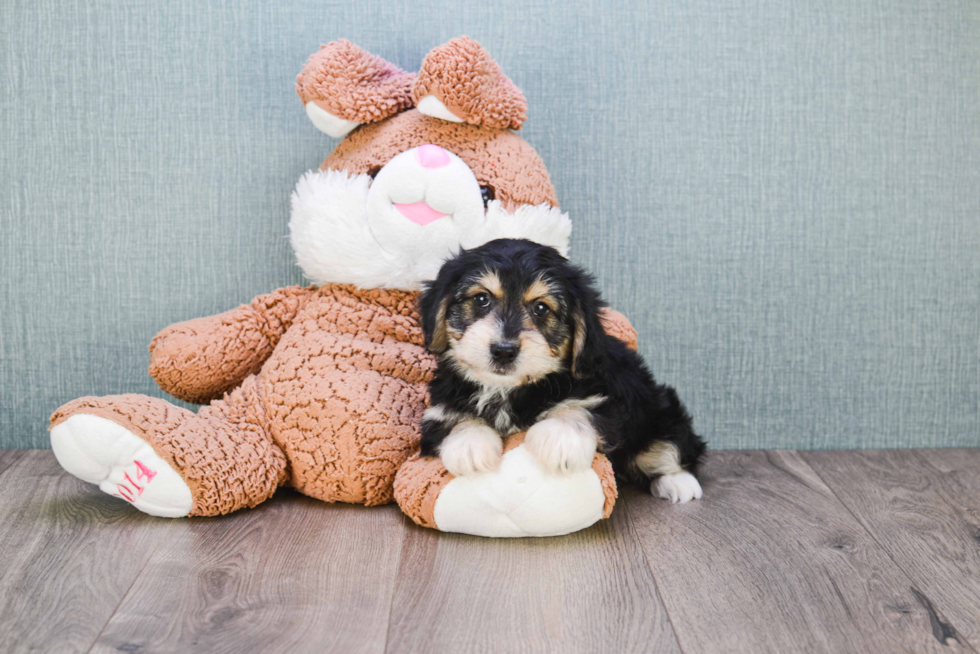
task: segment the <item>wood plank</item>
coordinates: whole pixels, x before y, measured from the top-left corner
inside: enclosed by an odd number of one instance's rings
[[[142,515],[120,499],[113,498],[63,472],[50,451],[24,451],[0,476],[0,557],[0,631],[4,652],[48,651],[53,652],[83,652],[87,651],[173,522]]]
[[[971,651],[956,634],[933,635],[932,614],[911,591],[911,582],[796,452],[714,452],[705,468],[705,499],[685,505],[672,505],[635,492],[626,493],[626,509],[647,556],[682,649],[687,652],[886,652]]]
[[[94,652],[142,651],[165,652],[369,652],[383,652],[398,560],[407,521],[395,506],[371,507],[326,504],[283,489],[274,498],[259,507],[218,518],[202,518],[179,521],[145,569],[93,648]]]
[[[653,580],[624,512],[618,507],[610,518],[582,532],[559,538],[489,539],[413,528],[405,540],[389,630],[388,652],[565,652],[680,652]]]
[[[27,453],[31,450],[17,449],[0,449],[0,476],[8,468]]]
[[[945,616],[949,622],[975,649],[980,648],[980,449],[949,449],[913,451],[812,452],[805,455],[807,460],[911,579],[925,606],[931,606]],[[935,628],[939,633],[948,628],[936,614]]]

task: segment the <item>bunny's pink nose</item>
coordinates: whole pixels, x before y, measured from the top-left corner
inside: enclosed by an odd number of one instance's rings
[[[443,167],[450,163],[450,159],[448,154],[445,150],[438,146],[430,144],[426,144],[419,147],[417,151],[417,157],[420,163],[424,168],[431,169],[435,169]]]

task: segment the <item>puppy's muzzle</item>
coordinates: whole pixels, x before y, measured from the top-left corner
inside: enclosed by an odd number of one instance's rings
[[[499,366],[506,366],[512,364],[516,359],[520,351],[520,346],[518,343],[502,341],[490,344],[490,353],[493,363]]]

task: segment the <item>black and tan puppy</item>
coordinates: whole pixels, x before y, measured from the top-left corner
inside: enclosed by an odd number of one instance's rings
[[[439,455],[448,471],[457,476],[497,468],[502,452],[502,438],[527,429],[526,445],[545,468],[558,472],[589,468],[597,448],[609,458],[619,479],[649,488],[654,494],[677,503],[702,497],[696,474],[706,446],[692,429],[691,419],[672,388],[656,383],[639,356],[604,331],[599,317],[603,304],[591,277],[552,249],[526,240],[500,239],[463,252],[443,265],[436,280],[427,285],[420,302],[426,345],[439,356],[438,369],[430,385],[431,405],[422,422],[421,455]]]

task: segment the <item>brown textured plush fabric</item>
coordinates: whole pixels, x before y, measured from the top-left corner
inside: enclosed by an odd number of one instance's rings
[[[445,469],[438,457],[421,457],[416,454],[402,465],[394,480],[394,497],[401,510],[417,524],[424,527],[438,529],[434,516],[435,505],[441,491],[455,477]],[[611,464],[603,454],[597,453],[594,458],[592,467],[598,476],[604,492],[603,518],[609,517],[618,495],[615,479]],[[506,438],[503,453],[507,452],[522,444],[525,439],[525,431]]]
[[[113,420],[149,443],[159,455],[180,474],[191,490],[193,499],[191,516],[213,516],[256,505],[268,499],[287,478],[287,462],[282,452],[273,442],[268,429],[268,417],[258,396],[254,377],[250,377],[223,400],[216,401],[196,414],[159,399],[135,394],[103,397],[83,397],[61,407],[51,418],[52,427],[78,412]]]
[[[418,447],[420,422],[427,403],[427,384],[435,368],[435,359],[426,351],[416,310],[417,292],[328,285],[316,288],[283,288],[227,313],[169,326],[153,341],[150,371],[161,385],[178,398],[206,397],[236,385],[236,377],[245,374],[242,383],[195,414],[148,396],[133,395],[78,399],[60,408],[51,418],[54,425],[75,413],[88,413],[113,420],[142,437],[189,483],[194,499],[193,515],[215,515],[254,505],[268,498],[284,482],[317,499],[375,505],[392,501],[395,472]],[[624,317],[612,313],[606,323],[631,332]]]
[[[603,518],[607,518],[610,516],[618,496],[617,486],[615,480],[615,475],[611,464],[607,458],[603,455],[597,454],[593,461],[592,467],[598,476],[604,492],[605,498],[603,509]]]
[[[329,501],[381,504],[392,500],[392,481],[398,468],[418,445],[421,417],[426,405],[427,387],[436,363],[426,350],[415,310],[417,294],[403,291],[359,290],[344,286],[326,286],[309,301],[260,373],[276,442],[283,448],[292,467],[291,484],[303,493]]]
[[[392,500],[392,481],[399,466],[417,448],[420,422],[435,361],[424,347],[415,308],[417,293],[391,290],[359,290],[349,286],[329,285],[317,288],[287,288],[261,297],[235,311],[168,327],[155,341],[150,372],[166,375],[159,380],[173,395],[188,398],[205,396],[231,383],[232,378],[258,365],[260,371],[246,376],[240,387],[194,414],[162,401],[140,395],[79,399],[60,408],[52,418],[54,425],[75,413],[88,413],[111,419],[149,441],[188,483],[194,497],[193,515],[214,515],[257,504],[268,498],[280,483],[288,483],[307,495],[327,501],[382,504]],[[248,335],[242,342],[233,338],[235,333]]]
[[[558,201],[546,167],[536,151],[521,137],[507,130],[490,129],[463,123],[453,123],[426,116],[413,109],[401,113],[383,122],[361,126],[340,143],[321,165],[321,169],[346,170],[357,175],[377,170],[401,152],[425,144],[435,144],[457,155],[471,168],[479,183],[493,188],[496,198],[510,208],[522,204],[538,205],[544,203],[558,207]]]
[[[447,471],[438,457],[421,457],[416,453],[402,465],[393,482],[394,497],[401,510],[417,524],[424,527],[438,529],[434,517],[434,507],[441,491],[455,477]]]
[[[379,57],[366,52],[347,40],[342,39],[323,46],[311,56],[296,80],[296,90],[303,103],[313,102],[332,115],[348,120],[363,123],[379,121],[414,105],[410,94],[416,75],[403,70]]]
[[[413,99],[417,105],[427,94],[438,98],[453,114],[470,124],[499,129],[519,129],[526,119],[527,103],[523,94],[503,72],[487,51],[475,41],[464,36],[452,40],[431,50],[425,58],[412,91]]]
[[[233,389],[251,374],[257,373],[297,314],[304,301],[315,292],[315,288],[290,287],[255,298],[253,302],[216,316],[192,320],[172,325],[161,331],[150,343],[151,362],[149,372],[163,390],[180,399],[202,405]]]
[[[602,323],[606,333],[622,341],[632,350],[636,351],[638,348],[637,333],[627,318],[623,314],[611,309],[607,308],[602,311]]]

